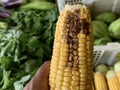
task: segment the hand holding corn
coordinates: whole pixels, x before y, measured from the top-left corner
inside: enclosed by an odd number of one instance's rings
[[[48,79],[49,81],[48,77],[49,79],[50,65],[50,61],[46,61],[38,70],[32,79],[28,82],[24,88],[24,90],[50,90],[49,87],[49,83]]]

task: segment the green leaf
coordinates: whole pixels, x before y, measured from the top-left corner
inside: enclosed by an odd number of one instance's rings
[[[8,28],[8,24],[5,22],[0,22],[0,29],[6,30]]]
[[[32,72],[35,68],[39,67],[39,65],[37,61],[35,60],[31,60],[33,59],[26,61],[25,64],[25,68],[26,72]]]
[[[30,48],[34,48],[35,49],[39,47],[40,43],[37,37],[33,36],[29,39],[28,44],[29,49]]]
[[[44,54],[45,52],[43,48],[43,46],[42,46],[38,48],[35,53],[35,56],[40,57],[42,60],[44,58]]]
[[[25,75],[27,76],[23,76],[21,79],[21,80],[14,82],[14,89],[17,90],[23,90],[24,86],[24,85],[31,77],[31,75]]]
[[[3,75],[4,74],[3,78],[4,82],[4,83],[2,87],[2,89],[5,89],[9,87],[10,85],[10,77],[11,71],[4,71]]]
[[[3,71],[0,67],[0,87],[1,85],[3,82],[2,83],[3,79]]]
[[[45,20],[49,20],[53,22],[57,19],[57,17],[56,10],[50,10],[52,11],[47,11],[45,17],[44,18]]]
[[[7,70],[5,69],[9,69],[9,68],[12,64],[13,61],[12,60],[10,57],[2,56],[1,58],[0,56],[0,60],[1,68]]]

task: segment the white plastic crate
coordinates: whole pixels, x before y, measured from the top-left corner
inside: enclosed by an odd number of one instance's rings
[[[109,43],[105,46],[94,46],[94,63],[95,67],[96,65],[101,63],[105,64],[110,65],[114,64],[117,60],[116,55],[118,55],[116,54],[120,52],[120,44],[116,42],[117,43]]]

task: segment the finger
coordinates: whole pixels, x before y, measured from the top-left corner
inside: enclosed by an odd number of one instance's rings
[[[50,61],[46,61],[38,70],[35,76],[38,76],[42,78],[43,77],[44,78],[48,78],[49,77],[50,69]]]
[[[38,70],[32,79],[26,86],[24,90],[50,90],[48,89],[49,87],[49,80],[48,82],[49,78],[50,66],[50,61],[46,61]]]

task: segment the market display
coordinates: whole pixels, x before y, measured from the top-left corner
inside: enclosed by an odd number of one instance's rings
[[[99,64],[99,65],[95,67],[93,77],[93,87],[94,89],[92,90],[119,90],[120,88],[120,61],[117,62],[111,66],[108,66],[104,64]]]
[[[0,90],[23,90],[24,86],[33,76],[41,65],[47,60],[51,60],[50,83],[51,90],[59,90],[64,89],[71,90],[75,89],[76,90],[81,89],[81,90],[85,89],[92,90],[120,90],[120,63],[119,61],[110,66],[104,64],[97,65],[95,68],[92,62],[93,58],[93,45],[98,46],[105,45],[110,42],[120,42],[120,16],[115,13],[111,12],[103,12],[98,14],[94,17],[92,17],[92,22],[91,19],[90,14],[92,14],[85,5],[66,6],[66,9],[61,12],[63,13],[59,16],[58,8],[54,0],[2,0],[0,3],[0,62]],[[120,59],[120,51],[115,58]],[[80,31],[77,31],[77,28],[80,28]],[[92,36],[92,28],[93,30],[93,39]],[[78,23],[77,20],[81,20]],[[74,45],[73,42],[77,42]],[[77,57],[82,57],[81,59]],[[78,58],[80,60],[78,63]],[[68,19],[73,18],[70,20]],[[87,26],[87,28],[84,27]]]
[[[120,17],[115,14],[116,13],[108,12],[104,12],[102,13],[101,13],[94,17],[96,18],[93,18],[92,23],[93,30],[94,40],[94,45],[105,45],[110,42],[120,42]]]

